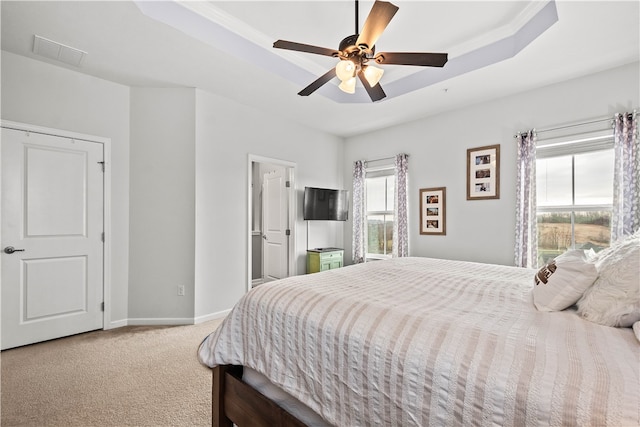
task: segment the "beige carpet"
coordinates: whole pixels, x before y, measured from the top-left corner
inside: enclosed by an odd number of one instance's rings
[[[104,331],[98,331],[1,352],[1,426],[205,426],[211,424],[211,371],[197,362],[196,350],[201,341],[219,325],[220,319],[196,325],[165,327],[141,327],[133,326]]]

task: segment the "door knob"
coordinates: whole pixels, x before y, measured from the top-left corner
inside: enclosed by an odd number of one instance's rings
[[[8,246],[4,248],[4,252],[7,254],[12,254],[15,252],[21,252],[26,250],[24,249],[16,249],[12,246]]]
[[[263,239],[267,240],[267,237],[264,233],[262,236]]]

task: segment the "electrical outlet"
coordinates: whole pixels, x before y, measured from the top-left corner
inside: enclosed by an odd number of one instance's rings
[[[178,285],[178,296],[184,296],[185,294],[185,289],[184,285]]]

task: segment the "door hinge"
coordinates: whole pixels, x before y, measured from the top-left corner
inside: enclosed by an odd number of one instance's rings
[[[101,234],[101,240],[104,244],[105,240],[105,234],[103,231]]]
[[[286,181],[285,185],[288,189],[289,188],[291,184],[290,181]]]
[[[286,236],[290,236],[291,232],[291,231],[290,229],[286,229],[285,234]]]
[[[104,311],[105,309],[105,304],[103,301],[101,304],[101,311]]]
[[[105,172],[105,162],[103,161],[98,161],[100,162],[96,162],[101,165],[102,171],[103,172]]]

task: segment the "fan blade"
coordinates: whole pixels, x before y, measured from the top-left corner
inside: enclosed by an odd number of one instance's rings
[[[327,73],[320,77],[297,94],[303,96],[307,96],[315,91],[328,82],[334,77],[336,77],[335,68],[331,68]]]
[[[381,64],[402,65],[430,66],[437,67],[443,67],[448,60],[448,53],[425,53],[403,52],[382,52],[377,54],[374,58],[376,62]]]
[[[277,40],[273,45],[274,48],[278,48],[283,49],[297,51],[310,53],[328,56],[336,57],[340,54],[337,50],[304,44],[289,41],[281,40]]]
[[[357,46],[366,45],[366,48],[370,51],[374,46],[376,42],[395,14],[398,10],[398,7],[388,2],[376,0],[370,12],[358,37],[356,44]]]
[[[380,100],[386,97],[386,95],[384,91],[379,83],[372,87],[369,83],[365,77],[363,72],[359,72],[358,75],[359,78],[373,102]]]

